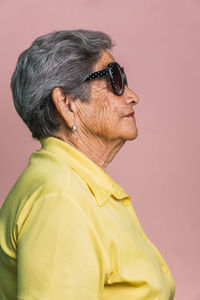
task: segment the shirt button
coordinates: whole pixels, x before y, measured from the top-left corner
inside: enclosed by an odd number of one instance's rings
[[[130,204],[130,200],[126,200],[128,199],[124,200],[124,205],[127,206]]]
[[[168,269],[165,265],[162,267],[162,271],[166,274],[168,273]]]
[[[144,240],[147,240],[147,237],[145,233],[143,231],[142,236]]]

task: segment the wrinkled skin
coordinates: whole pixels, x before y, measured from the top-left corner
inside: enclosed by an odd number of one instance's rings
[[[62,94],[59,88],[55,88],[53,92],[52,97],[60,116],[60,120],[62,124],[59,131],[54,136],[60,138],[73,146],[90,158],[105,171],[108,164],[114,157],[126,141],[135,139],[138,134],[135,118],[125,116],[133,112],[133,105],[137,104],[139,100],[138,96],[128,87],[126,85],[123,95],[118,96],[113,93],[110,81],[108,77],[104,77],[95,80],[91,80],[91,93],[89,102],[83,103],[80,99],[72,100],[68,97]],[[115,60],[111,54],[103,49],[101,57],[95,66],[94,71],[103,70],[111,62]],[[77,128],[77,132],[72,132],[71,128],[74,123]]]

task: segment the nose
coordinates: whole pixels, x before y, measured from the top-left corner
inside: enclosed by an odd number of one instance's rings
[[[139,100],[139,98],[135,92],[127,86],[125,86],[124,94],[126,99],[127,104],[132,103],[130,104],[134,104],[132,105],[138,104]]]

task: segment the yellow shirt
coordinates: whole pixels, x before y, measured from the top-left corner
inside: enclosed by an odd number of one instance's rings
[[[139,300],[170,300],[174,298],[175,288],[174,281],[166,263],[159,252],[145,234],[134,211],[130,198],[118,184],[105,172],[81,152],[57,138],[50,137],[41,140],[42,148],[32,154],[28,165],[13,187],[5,201],[0,212],[0,300]]]

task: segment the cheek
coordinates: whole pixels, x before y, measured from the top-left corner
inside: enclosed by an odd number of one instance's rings
[[[99,114],[99,123],[101,130],[101,132],[103,135],[112,136],[116,134],[119,128],[120,120],[119,108],[115,100],[114,102],[111,94],[110,98],[108,94],[105,98],[105,101],[101,104]]]
[[[90,112],[88,115],[89,121],[88,119],[90,129],[97,135],[106,137],[110,137],[116,134],[119,128],[120,124],[120,110],[119,108],[120,104],[118,100],[108,88],[107,81],[103,82],[104,81],[95,82],[95,84],[93,87],[92,92]]]
[[[92,99],[92,107],[91,118],[94,122],[94,125],[96,129],[99,133],[103,133],[104,130],[107,125],[112,119],[113,113],[109,95],[106,85],[104,88],[104,86],[100,88],[100,83],[97,83],[93,92],[94,97]]]

